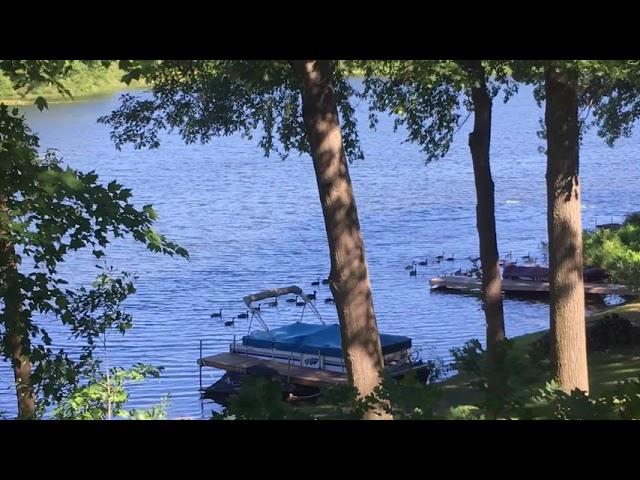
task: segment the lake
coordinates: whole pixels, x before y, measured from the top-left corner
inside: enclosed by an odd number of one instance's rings
[[[327,285],[311,287],[310,282],[328,275],[330,265],[323,222],[311,158],[292,156],[284,162],[277,157],[265,158],[256,143],[234,136],[218,139],[209,144],[185,146],[177,134],[166,137],[158,151],[115,150],[106,127],[95,120],[118,106],[118,94],[89,101],[53,105],[45,112],[24,108],[32,129],[40,135],[42,146],[59,149],[65,163],[83,171],[96,170],[104,183],[114,179],[133,190],[136,205],[152,203],[159,214],[157,229],[190,251],[191,261],[156,255],[130,240],[117,241],[106,251],[109,265],[138,274],[137,293],[127,300],[126,310],[134,316],[134,328],[124,336],[114,335],[109,349],[112,363],[123,367],[140,361],[165,367],[162,378],[131,386],[130,406],[143,408],[158,402],[163,394],[170,394],[170,418],[209,416],[216,404],[199,400],[197,359],[200,339],[207,355],[227,350],[233,336],[247,333],[247,320],[237,320],[234,327],[225,327],[222,321],[209,315],[222,307],[225,320],[244,311],[243,296],[268,288],[297,284],[307,291],[318,290],[318,308],[326,321],[338,321],[334,306],[323,303],[331,295]],[[471,267],[465,257],[478,255],[473,172],[467,144],[472,118],[460,130],[446,158],[426,165],[418,147],[404,142],[404,132],[394,132],[392,119],[382,117],[375,132],[368,128],[366,104],[357,105],[360,137],[366,158],[349,165],[365,243],[378,322],[381,332],[410,335],[425,357],[450,358],[449,349],[471,338],[484,338],[484,317],[478,297],[430,292],[428,281],[431,276]],[[491,152],[496,194],[497,233],[501,258],[510,251],[515,259],[530,254],[541,259],[540,242],[546,239],[545,157],[537,149],[544,144],[536,135],[543,112],[536,104],[529,88],[524,87],[508,104],[495,101]],[[584,227],[619,219],[626,213],[637,209],[640,172],[638,133],[610,148],[592,132],[587,133],[581,152],[581,169]],[[543,302],[505,299],[504,309],[508,337],[544,329],[548,326],[548,306]],[[82,251],[69,259],[60,270],[77,284],[89,284],[98,272],[91,254]],[[0,363],[0,411],[15,414],[15,395],[8,363]],[[284,325],[298,318],[300,309],[282,301],[278,309],[268,309],[263,315],[270,326]],[[461,260],[418,268],[418,277],[409,277],[405,265],[444,253]],[[58,347],[74,349],[67,333],[53,321],[49,329]],[[203,369],[204,384],[212,384],[224,372]]]

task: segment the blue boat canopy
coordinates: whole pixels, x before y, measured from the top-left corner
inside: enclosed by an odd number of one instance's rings
[[[266,331],[256,331],[242,338],[243,345],[261,348],[274,349],[298,353],[317,354],[334,357],[343,357],[339,324],[325,325],[317,325],[298,322],[293,324]],[[380,334],[382,353],[386,355],[410,348],[412,344],[411,338],[405,336],[384,334]]]

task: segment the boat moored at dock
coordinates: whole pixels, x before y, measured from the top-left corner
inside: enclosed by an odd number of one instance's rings
[[[348,383],[341,341],[340,329],[338,323],[326,324],[315,306],[297,285],[260,292],[243,298],[249,310],[251,317],[247,334],[239,339],[234,338],[227,352],[199,358],[200,367],[213,367],[227,372],[217,383],[203,390],[204,396],[223,403],[229,395],[237,392],[246,376],[265,377],[280,380],[283,386],[283,394],[288,397],[313,396],[319,393],[321,388]],[[421,360],[419,351],[412,347],[412,338],[405,336],[380,333],[380,339],[386,372],[397,379],[413,371],[418,378],[426,382],[429,374],[429,364]],[[304,303],[300,318],[292,324],[270,329],[264,320],[260,311],[253,307],[254,302],[284,295],[297,295]],[[317,323],[302,322],[307,306],[317,319]],[[251,330],[254,318],[262,329]]]

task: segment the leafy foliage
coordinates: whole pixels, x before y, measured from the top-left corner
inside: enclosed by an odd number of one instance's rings
[[[232,419],[245,420],[269,420],[300,419],[306,417],[282,400],[282,385],[280,381],[259,377],[247,376],[238,394],[231,399],[229,406],[224,409],[223,413],[213,412],[213,419],[218,420]]]
[[[590,396],[579,390],[566,394],[557,381],[549,380],[540,388],[539,378],[550,378],[548,355],[548,349],[543,349],[539,341],[533,345],[529,356],[520,354],[520,361],[509,342],[505,343],[507,355],[500,360],[500,374],[503,378],[501,394],[507,397],[501,402],[499,398],[492,398],[492,392],[487,389],[487,377],[485,355],[477,340],[470,340],[462,348],[454,349],[455,366],[459,368],[460,372],[470,378],[469,385],[477,391],[483,394],[483,400],[473,405],[459,405],[451,408],[448,418],[459,419],[485,419],[489,418],[577,420],[582,419],[640,419],[640,381],[636,380],[621,382],[610,392],[597,396]]]
[[[587,420],[623,420],[640,419],[640,381],[636,379],[618,383],[614,390],[609,394],[598,396],[589,396],[577,389],[568,394],[561,390],[559,384],[553,381],[548,382],[532,397],[530,402],[520,409],[521,418],[532,419]]]
[[[520,355],[514,350],[512,340],[506,339],[499,343],[495,353],[496,357],[494,362],[488,362],[486,353],[479,340],[473,339],[466,342],[462,347],[451,349],[451,353],[454,359],[452,366],[461,373],[470,377],[470,386],[483,394],[483,400],[479,406],[485,411],[490,418],[497,418],[506,414],[519,405],[526,391],[526,387],[546,366],[536,358],[531,361]]]
[[[49,85],[60,95],[64,97],[72,97],[71,93],[61,80],[72,70],[72,62],[68,60],[0,60],[0,74],[7,79],[3,83],[6,87],[8,82],[12,86],[12,90],[23,96],[28,94],[35,89],[43,85]],[[47,106],[46,101],[43,96],[39,96],[34,100],[37,106],[41,111]],[[11,90],[7,89],[2,94],[7,94]]]
[[[378,122],[378,114],[384,112],[394,115],[394,128],[405,127],[408,133],[407,141],[419,144],[428,162],[441,158],[448,152],[455,135],[470,116],[463,117],[464,110],[471,112],[473,108],[470,99],[470,90],[476,81],[464,61],[442,60],[414,61],[362,62],[361,67],[365,73],[365,96],[370,99],[370,125],[373,129]],[[490,94],[493,98],[502,90],[505,103],[517,90],[517,84],[511,79],[508,61],[483,61],[482,65],[487,75],[487,83]]]
[[[78,368],[63,350],[53,351],[53,341],[46,330],[34,319],[36,314],[54,316],[71,325],[75,320],[73,308],[77,307],[78,295],[64,286],[69,282],[58,276],[58,267],[68,253],[89,247],[96,258],[104,256],[104,248],[115,238],[129,236],[146,245],[149,250],[189,258],[186,250],[157,233],[151,226],[158,215],[149,204],[138,210],[131,202],[131,191],[114,181],[105,186],[99,183],[96,172],[83,173],[62,165],[55,151],[49,150],[42,157],[38,154],[39,140],[30,130],[17,110],[0,103],[0,176],[4,179],[0,186],[0,242],[3,246],[0,273],[0,296],[4,301],[0,306],[0,341],[4,358],[10,359],[12,348],[7,331],[8,324],[21,326],[19,335],[23,351],[35,365],[32,380],[36,392],[41,395],[39,408],[41,412],[52,401],[58,401],[78,379]],[[13,82],[26,84],[29,78],[40,80],[58,72],[54,67],[64,70],[65,63],[25,63],[22,71],[23,64],[19,62],[14,67]],[[8,296],[22,307],[17,319],[5,309]],[[0,66],[6,71],[9,61],[2,61]],[[95,298],[91,301],[107,301],[107,298]],[[25,257],[30,260],[24,265]]]
[[[444,414],[437,407],[446,394],[439,383],[422,384],[412,374],[398,381],[385,376],[381,384],[366,398],[358,398],[356,390],[349,386],[335,386],[322,391],[317,406],[299,408],[282,400],[281,382],[250,376],[240,389],[240,393],[221,414],[214,414],[215,419],[362,419],[366,410],[378,408],[382,401],[386,401],[388,414],[392,412],[394,419],[437,419],[480,420],[504,418],[513,419],[544,419],[567,420],[590,419],[640,419],[640,379],[621,382],[609,392],[598,396],[589,396],[577,390],[568,394],[562,391],[558,383],[550,380],[540,387],[539,378],[550,376],[550,370],[539,364],[539,359],[516,353],[510,340],[505,341],[495,371],[489,371],[486,354],[477,340],[471,340],[462,347],[454,350],[455,365],[469,380],[469,385],[483,396],[481,400],[472,404],[454,405]],[[488,375],[500,376],[500,391],[488,389]]]
[[[117,367],[110,369],[109,373],[104,375],[91,377],[86,384],[77,388],[67,397],[63,399],[53,412],[54,418],[59,419],[90,420],[104,420],[119,417],[125,419],[161,419],[166,417],[166,397],[159,406],[155,406],[148,410],[125,410],[124,406],[128,399],[128,393],[125,386],[127,381],[139,382],[149,377],[159,377],[161,369],[146,364],[136,364],[132,368],[124,369]]]
[[[616,230],[604,229],[597,229],[593,231],[585,231],[583,246],[585,263],[598,266],[606,270],[611,281],[639,288],[640,284],[640,215],[632,214],[627,217],[621,228]]]
[[[578,79],[577,85],[579,104],[580,141],[584,136],[586,131],[594,126],[598,128],[597,133],[611,147],[620,137],[630,137],[634,125],[640,115],[640,63],[636,60],[557,60],[529,61],[511,61],[510,65],[515,81],[534,85],[534,97],[540,106],[545,101],[544,82],[544,66],[557,69],[568,68],[576,71]],[[539,133],[540,138],[547,138],[542,120]]]
[[[441,393],[436,383],[424,384],[417,379],[413,371],[398,381],[385,374],[381,383],[365,398],[358,397],[357,390],[351,385],[338,385],[322,390],[317,403],[321,406],[315,410],[298,408],[283,400],[282,383],[278,380],[247,376],[242,385],[238,394],[232,398],[222,413],[214,413],[213,418],[218,420],[225,419],[258,420],[273,419],[312,419],[355,420],[362,419],[368,410],[376,411],[383,404],[386,413],[392,414],[394,419],[431,419],[436,418],[433,407],[440,398]],[[442,372],[433,361],[430,365],[432,377],[434,381]]]
[[[259,145],[267,156],[273,152],[285,159],[291,152],[309,153],[309,148],[302,119],[300,83],[287,61],[237,61],[168,60],[159,62],[121,62],[120,66],[128,71],[126,80],[141,79],[151,86],[151,99],[138,95],[126,94],[121,97],[121,105],[117,110],[99,120],[112,128],[111,136],[118,149],[129,142],[136,148],[159,148],[162,132],[176,130],[187,144],[198,142],[205,144],[216,137],[240,134],[243,138],[252,139],[256,132],[260,132]],[[363,157],[357,137],[354,110],[349,100],[357,94],[346,79],[350,71],[337,65],[333,80],[338,108],[341,115],[343,140],[347,157],[351,160]]]
[[[82,340],[82,353],[78,361],[67,360],[67,368],[75,374],[72,381],[67,380],[56,383],[51,375],[37,375],[40,364],[36,368],[33,375],[42,379],[41,385],[48,388],[40,402],[41,413],[47,404],[46,399],[53,395],[57,404],[53,412],[54,417],[60,419],[110,419],[114,416],[124,418],[162,418],[165,414],[166,401],[150,410],[140,411],[126,411],[123,407],[128,399],[126,382],[139,382],[148,377],[159,377],[162,368],[139,363],[130,368],[110,367],[108,357],[108,337],[113,333],[123,334],[132,327],[132,316],[123,311],[122,304],[127,297],[135,291],[131,276],[125,272],[115,276],[112,269],[105,269],[97,278],[91,290],[81,287],[78,292],[68,291],[69,302],[61,316],[63,322],[69,326],[73,338]],[[101,347],[102,357],[97,357],[95,351]]]

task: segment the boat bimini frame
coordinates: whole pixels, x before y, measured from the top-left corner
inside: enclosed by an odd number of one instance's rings
[[[250,295],[243,297],[243,300],[251,312],[251,319],[249,323],[249,333],[250,331],[253,318],[256,317],[258,321],[265,331],[269,332],[270,330],[261,315],[260,310],[256,309],[252,304],[258,301],[270,298],[275,298],[289,294],[295,294],[301,298],[305,304],[303,307],[299,321],[302,321],[306,307],[309,306],[311,310],[318,319],[323,325],[326,325],[319,312],[315,306],[305,294],[300,287],[293,285],[292,286],[266,290]]]

